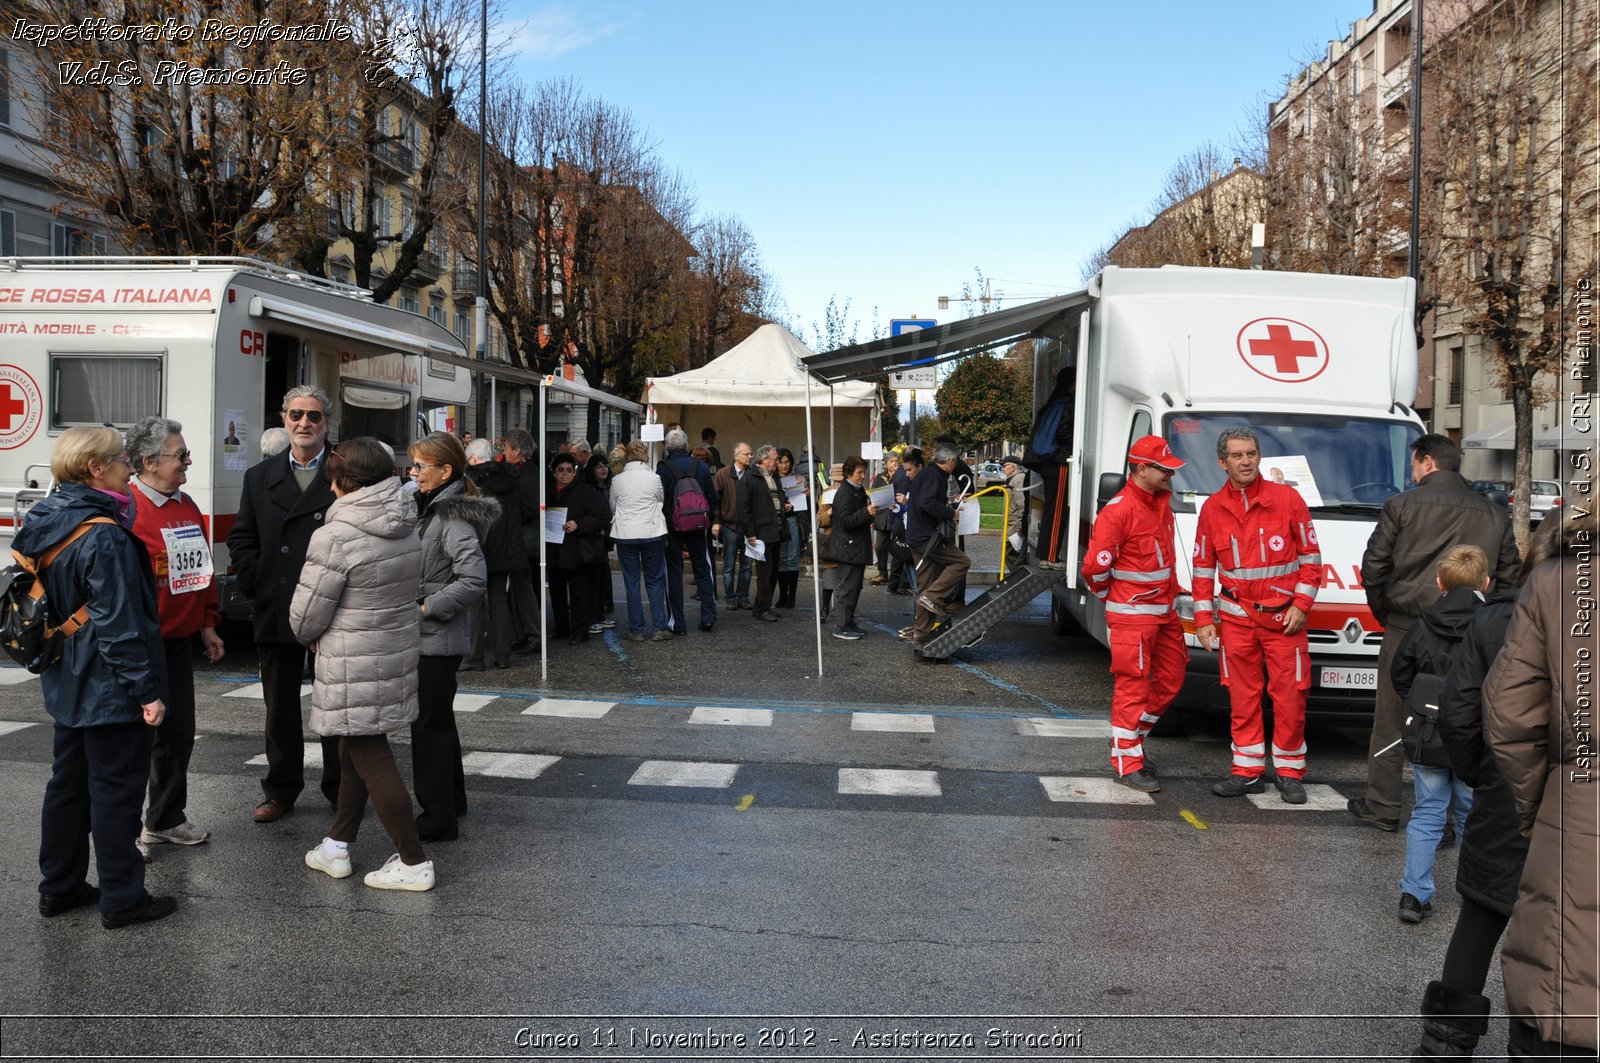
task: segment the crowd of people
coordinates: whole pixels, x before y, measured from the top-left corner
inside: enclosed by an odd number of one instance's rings
[[[613,626],[611,550],[621,566],[629,641],[687,637],[686,564],[702,632],[714,631],[721,609],[771,624],[792,608],[812,526],[823,563],[822,618],[841,641],[864,637],[856,612],[866,579],[914,599],[914,621],[899,637],[924,645],[965,605],[969,558],[954,527],[959,502],[977,486],[953,442],[902,452],[871,482],[866,461],[848,456],[834,474],[775,445],[737,442],[725,467],[709,428],[694,451],[682,426],[667,426],[660,463],[638,439],[600,455],[579,439],[543,463],[528,432],[508,431],[500,448],[436,431],[410,445],[407,464],[377,438],[328,442],[330,399],[314,385],[284,395],[284,447],[248,470],[228,544],[240,591],[250,599],[265,708],[266,771],[253,820],[267,825],[293,812],[306,785],[300,683],[312,676],[310,727],[324,745],[320,789],[334,810],[326,835],[303,862],[333,879],[353,875],[352,851],[369,800],[395,851],[363,879],[374,889],[430,890],[436,875],[425,845],[454,840],[468,805],[453,706],[461,669],[505,666],[546,624],[531,573],[543,563],[551,593],[550,633],[577,645]],[[1469,1055],[1487,1027],[1486,972],[1502,935],[1513,1056],[1595,1047],[1595,1018],[1562,1011],[1597,982],[1596,804],[1576,788],[1590,783],[1571,622],[1577,568],[1566,555],[1593,547],[1594,511],[1570,506],[1545,521],[1523,556],[1503,511],[1471,489],[1450,439],[1426,434],[1411,445],[1412,487],[1385,503],[1361,564],[1366,597],[1385,629],[1366,793],[1348,803],[1357,822],[1396,833],[1406,764],[1415,790],[1400,869],[1398,920],[1415,925],[1433,914],[1435,851],[1460,839],[1460,914],[1440,976],[1424,989],[1421,1057]],[[152,416],[126,432],[81,426],[61,433],[51,462],[57,489],[29,511],[13,547],[36,559],[54,611],[75,617],[41,682],[54,727],[54,762],[41,813],[39,911],[48,918],[94,904],[112,930],[168,916],[177,902],[145,891],[144,866],[154,848],[209,840],[188,817],[187,770],[195,739],[194,652],[220,659],[218,590],[200,509],[183,489],[192,460],[180,422]],[[1200,507],[1193,547],[1193,630],[1200,647],[1218,650],[1232,709],[1229,774],[1211,789],[1226,798],[1263,792],[1269,778],[1286,804],[1306,803],[1305,707],[1311,672],[1306,626],[1324,575],[1315,526],[1298,491],[1262,473],[1260,439],[1245,425],[1222,431],[1215,449],[1226,483]],[[1170,478],[1183,464],[1159,435],[1131,444],[1126,483],[1095,518],[1080,574],[1104,605],[1112,660],[1110,771],[1119,784],[1150,794],[1162,787],[1144,742],[1180,689],[1188,660],[1178,600]],[[410,728],[413,785],[408,789],[387,737]],[[1028,475],[1011,456],[1003,470],[1023,522]],[[1009,563],[1025,561],[1030,539],[1023,523],[1005,529]],[[92,838],[99,885],[87,883]]]

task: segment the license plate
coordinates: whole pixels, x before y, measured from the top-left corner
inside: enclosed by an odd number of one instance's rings
[[[1327,688],[1345,688],[1377,690],[1378,672],[1377,668],[1358,668],[1324,667],[1320,669],[1320,686]]]

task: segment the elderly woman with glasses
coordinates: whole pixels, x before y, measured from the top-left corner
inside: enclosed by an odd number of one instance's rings
[[[46,787],[41,818],[39,910],[47,918],[98,903],[103,927],[112,930],[170,915],[177,907],[173,897],[153,897],[145,890],[145,864],[136,846],[145,785],[150,776],[153,729],[164,720],[167,681],[154,580],[147,551],[130,529],[128,483],[134,468],[114,428],[76,427],[62,432],[51,459],[58,489],[30,509],[12,547],[43,566],[42,578],[54,615],[69,618],[56,642],[61,656],[40,675],[44,702],[54,722],[52,775]],[[99,887],[86,882],[92,836]]]
[[[196,636],[208,660],[215,662],[223,656],[223,643],[215,632],[220,618],[218,592],[203,518],[196,502],[182,491],[192,459],[179,422],[155,416],[137,423],[125,439],[137,475],[131,480],[132,528],[151,557],[158,591],[158,610],[168,682],[167,712],[154,737],[146,814],[138,844],[148,861],[150,847],[161,844],[196,845],[206,842],[211,834],[191,823],[187,816],[187,771],[194,744],[196,728],[193,659]]]
[[[567,636],[571,645],[587,642],[591,625],[599,622],[600,612],[593,579],[585,568],[605,555],[604,533],[609,524],[610,514],[605,500],[579,476],[577,460],[570,454],[561,454],[552,463],[555,491],[546,501],[547,509],[564,509],[563,540],[559,543],[546,543],[549,582],[555,637]]]

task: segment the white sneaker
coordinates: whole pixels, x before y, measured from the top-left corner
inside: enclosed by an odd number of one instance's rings
[[[379,889],[417,891],[431,890],[435,883],[433,862],[429,860],[415,866],[404,864],[397,852],[391,856],[380,869],[367,873],[364,879],[366,886]]]
[[[156,830],[145,828],[141,831],[140,840],[147,845],[166,843],[189,846],[205,843],[210,839],[210,832],[199,828],[190,822],[185,821],[174,827],[164,830]]]
[[[605,625],[597,622],[590,625],[587,631],[591,634],[602,634],[606,629]]]
[[[305,854],[305,863],[309,868],[322,872],[335,879],[347,878],[353,873],[350,859],[347,852],[330,857],[325,853],[320,843]]]

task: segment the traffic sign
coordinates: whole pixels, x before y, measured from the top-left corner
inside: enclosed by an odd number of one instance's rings
[[[891,387],[900,390],[932,390],[938,387],[937,372],[935,366],[926,366],[889,374]],[[890,320],[891,335],[897,337],[906,333],[934,327],[938,324],[936,320],[912,318]]]

